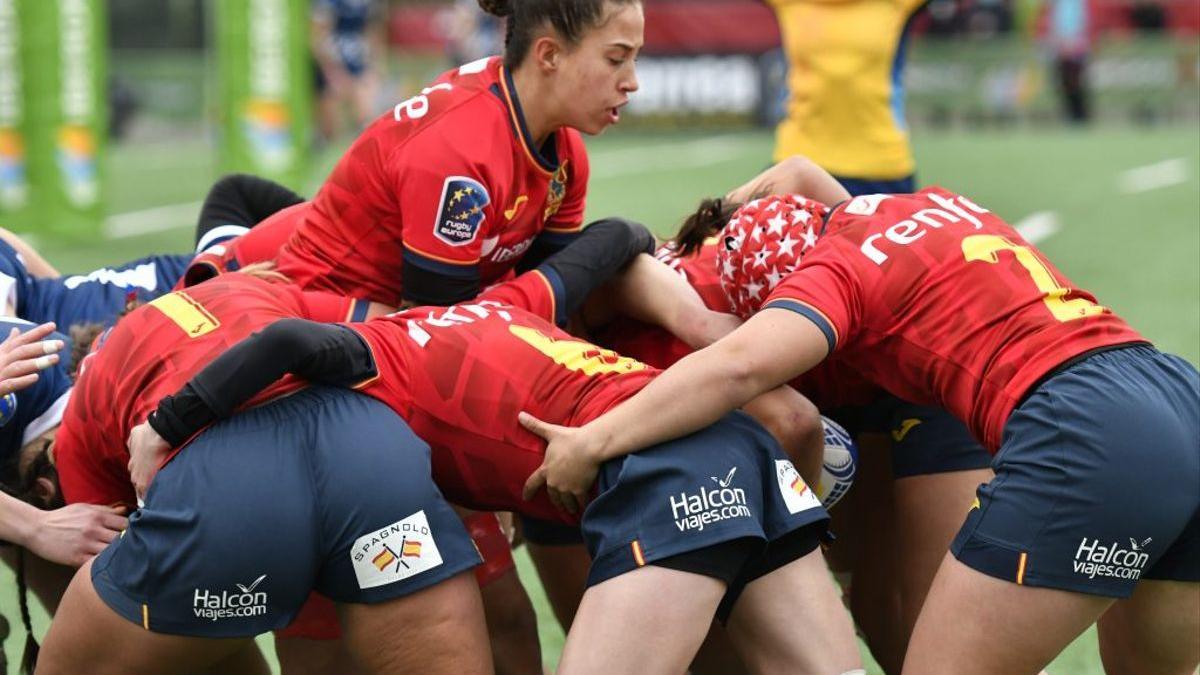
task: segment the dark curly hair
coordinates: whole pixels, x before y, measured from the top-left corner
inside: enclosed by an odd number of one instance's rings
[[[640,4],[640,0],[476,0],[482,10],[495,16],[506,18],[506,29],[504,63],[511,70],[523,61],[533,42],[536,31],[548,22],[555,31],[570,44],[577,44],[585,32],[601,24],[606,4]]]

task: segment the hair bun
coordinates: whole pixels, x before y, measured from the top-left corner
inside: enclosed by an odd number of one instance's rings
[[[478,4],[483,11],[489,14],[500,17],[505,17],[510,16],[513,12],[513,0],[477,0]]]

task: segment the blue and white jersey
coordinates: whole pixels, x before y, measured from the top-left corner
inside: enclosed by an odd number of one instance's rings
[[[35,438],[59,425],[66,407],[72,383],[65,367],[65,355],[59,354],[64,357],[59,364],[40,372],[38,379],[32,386],[4,397],[0,405],[0,468],[0,480],[10,482],[16,479],[11,470],[15,468],[10,461],[22,447]],[[0,318],[0,337],[6,337],[14,327],[24,332],[37,324],[13,318]],[[47,340],[60,339],[66,341],[65,336],[56,333],[48,336]]]
[[[182,275],[194,256],[190,254],[150,256],[117,266],[98,269],[88,274],[39,279],[29,274],[19,253],[5,242],[0,241],[0,301],[7,301],[17,317],[36,323],[54,321],[62,332],[66,332],[70,326],[81,323],[111,324],[125,310],[128,294],[134,293],[139,301],[147,302],[169,292]]]

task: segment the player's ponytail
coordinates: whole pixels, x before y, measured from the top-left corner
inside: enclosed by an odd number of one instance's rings
[[[477,0],[479,6],[486,13],[506,19],[504,64],[510,70],[517,67],[524,59],[533,43],[537,33],[547,25],[562,39],[571,46],[577,44],[588,30],[602,24],[605,20],[607,5],[640,4],[640,0]]]
[[[680,256],[690,256],[701,247],[706,239],[722,230],[728,222],[731,216],[743,204],[736,202],[730,202],[720,197],[713,199],[704,199],[695,213],[687,217],[673,241]]]

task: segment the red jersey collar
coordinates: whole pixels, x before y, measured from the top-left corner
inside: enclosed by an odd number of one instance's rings
[[[518,96],[510,71],[501,64],[499,82],[500,96],[509,111],[509,122],[526,155],[535,166],[548,175],[552,175],[558,169],[557,144],[557,132],[552,132],[541,149],[537,148],[527,126]]]

